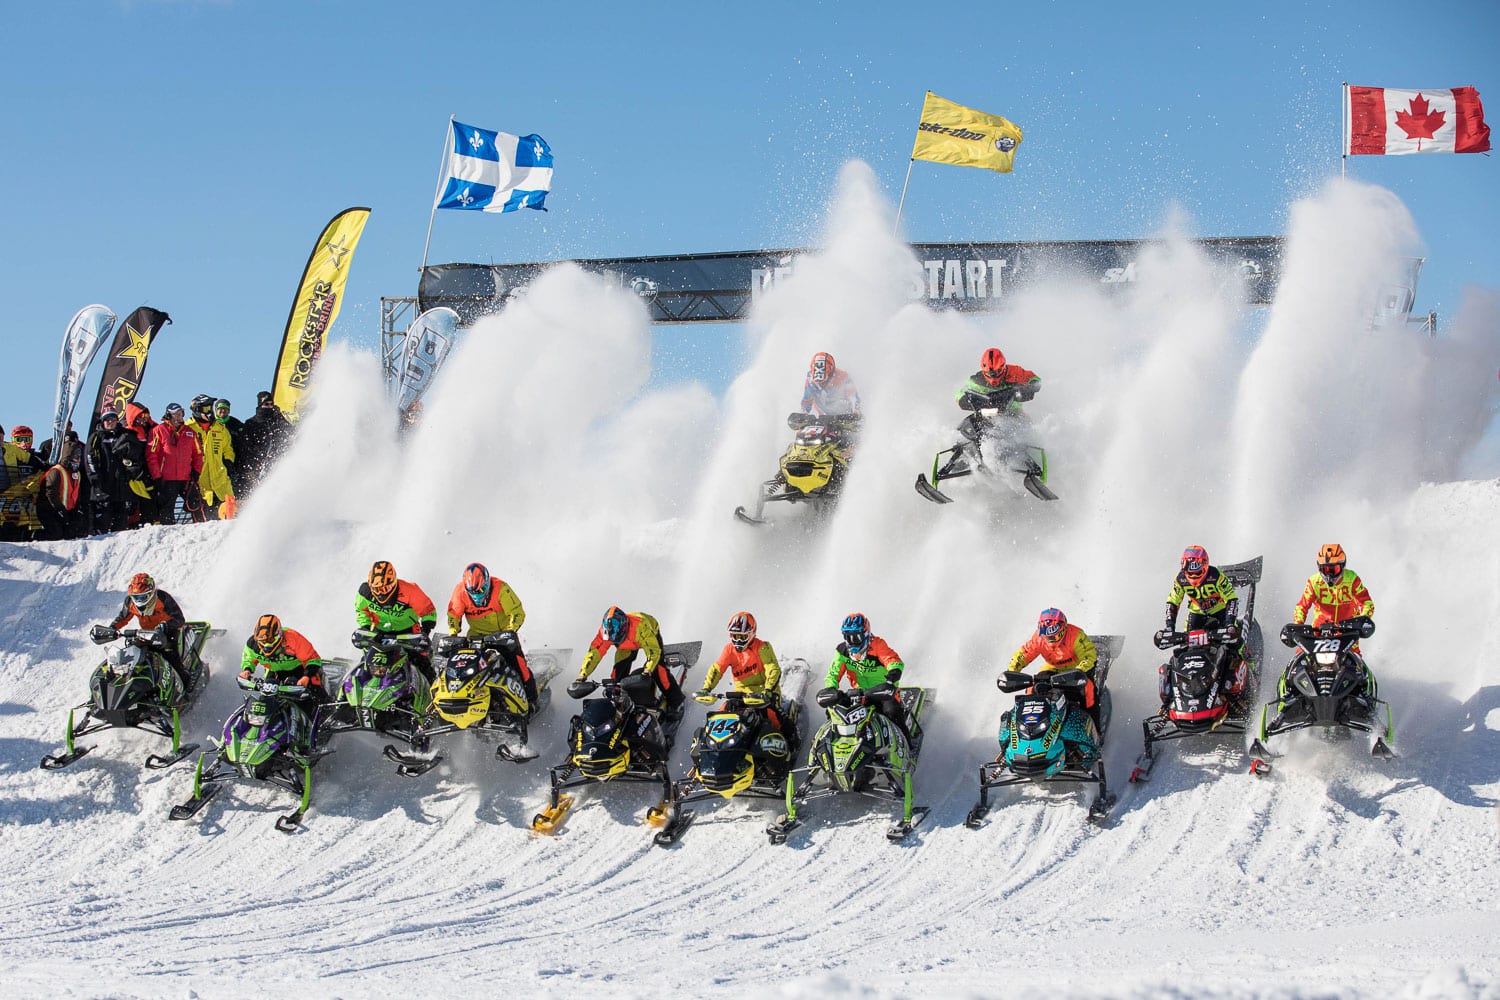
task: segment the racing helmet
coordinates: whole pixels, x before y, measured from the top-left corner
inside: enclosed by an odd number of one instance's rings
[[[490,599],[492,587],[492,578],[486,567],[482,564],[475,562],[469,564],[464,571],[463,585],[468,596],[476,606],[483,607]]]
[[[263,656],[272,656],[281,650],[284,642],[284,632],[282,624],[278,616],[269,613],[259,616],[252,638],[255,649]]]
[[[1006,357],[1000,349],[991,347],[984,351],[981,360],[981,374],[986,384],[993,388],[1003,384],[1007,365]]]
[[[388,561],[382,560],[374,563],[370,571],[367,582],[373,597],[378,604],[386,605],[394,601],[398,588],[398,578],[393,565]]]
[[[755,617],[748,611],[737,612],[729,621],[727,627],[731,643],[736,650],[745,650],[755,637],[757,625]]]
[[[1196,586],[1201,585],[1206,578],[1209,566],[1209,559],[1205,549],[1201,546],[1193,545],[1186,548],[1183,552],[1181,560],[1181,570],[1184,577],[1191,585]]]
[[[825,351],[818,351],[811,359],[808,377],[813,383],[822,384],[831,379],[836,369],[834,358],[831,354]]]
[[[600,632],[607,641],[618,644],[625,636],[628,629],[628,616],[619,606],[611,606],[604,615],[600,627]]]
[[[1060,642],[1064,633],[1067,623],[1067,619],[1062,611],[1053,607],[1045,609],[1041,612],[1038,619],[1037,632],[1046,641],[1054,644]]]
[[[190,404],[190,408],[195,418],[206,420],[211,419],[215,398],[207,394],[199,394],[193,398]]]
[[[1319,571],[1325,581],[1330,584],[1337,582],[1343,574],[1347,560],[1345,552],[1341,545],[1337,543],[1327,543],[1320,547],[1318,554],[1318,565]]]
[[[142,572],[134,574],[129,582],[127,589],[129,599],[139,613],[146,613],[155,603],[157,591],[155,581],[149,574]]]
[[[841,631],[850,656],[861,657],[868,651],[872,637],[869,620],[865,614],[856,612],[848,615],[842,622]]]

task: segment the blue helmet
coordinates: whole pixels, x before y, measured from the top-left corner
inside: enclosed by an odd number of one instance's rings
[[[862,656],[869,648],[871,637],[870,625],[866,615],[856,612],[848,615],[843,621],[841,629],[849,654],[856,657]]]
[[[606,611],[601,624],[600,631],[606,640],[616,643],[623,639],[627,631],[628,625],[628,616],[619,606],[612,606]]]

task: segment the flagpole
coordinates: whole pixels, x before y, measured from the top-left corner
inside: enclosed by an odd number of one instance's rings
[[[1341,118],[1341,127],[1342,133],[1340,138],[1341,150],[1341,179],[1346,177],[1349,136],[1349,125],[1348,118],[1350,109],[1349,104],[1349,86],[1345,80],[1342,85]]]
[[[448,125],[446,130],[443,151],[440,161],[440,170],[429,219],[429,223],[421,266],[419,270],[419,286],[420,284],[420,276],[426,269],[435,212],[444,179],[444,169],[452,135],[453,124],[455,116],[450,114]]]
[[[909,160],[908,170],[898,205],[898,211],[895,222],[896,231],[898,232],[908,186],[915,160],[914,157]]]

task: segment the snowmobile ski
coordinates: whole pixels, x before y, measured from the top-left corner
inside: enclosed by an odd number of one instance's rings
[[[913,808],[911,819],[899,821],[891,825],[886,832],[887,841],[898,842],[903,840],[918,826],[922,823],[929,813],[929,806],[918,806]]]
[[[186,820],[197,814],[206,804],[212,800],[222,791],[224,786],[216,784],[201,789],[198,793],[181,804],[171,807],[169,814],[169,820]]]
[[[1097,797],[1091,804],[1088,811],[1088,821],[1096,825],[1102,825],[1107,819],[1111,809],[1117,801],[1116,794],[1108,793]]]
[[[742,505],[736,507],[734,514],[735,518],[746,524],[757,526],[763,526],[769,523],[767,520],[750,514],[745,507]]]
[[[918,494],[933,502],[941,504],[953,503],[952,499],[938,490],[935,485],[929,483],[925,474],[918,473],[915,483],[915,487]]]
[[[516,763],[525,763],[535,759],[539,756],[539,752],[523,742],[513,746],[503,743],[499,744],[496,749],[496,758]]]
[[[558,797],[557,805],[545,807],[533,817],[531,828],[535,833],[552,833],[562,824],[575,800],[574,796],[567,794],[563,794]]]
[[[971,808],[964,821],[964,826],[970,829],[978,829],[981,827],[983,820],[989,811],[990,807],[987,802],[980,802]]]
[[[178,750],[163,754],[154,754],[148,755],[144,762],[144,766],[149,769],[164,769],[169,768],[184,759],[199,748],[199,744],[191,743],[182,745]]]
[[[1155,762],[1154,754],[1148,751],[1138,756],[1133,769],[1128,779],[1129,783],[1138,783],[1148,781]]]
[[[39,764],[42,769],[55,770],[65,768],[90,753],[95,747],[91,745],[76,748],[57,755],[49,754],[44,756]]]
[[[693,809],[680,809],[654,834],[653,841],[656,845],[666,847],[676,843],[680,836],[692,823],[697,815]]]
[[[1376,738],[1371,748],[1371,754],[1375,757],[1382,759],[1393,759],[1396,755],[1394,751],[1385,740],[1383,736]]]
[[[770,843],[774,845],[785,844],[788,834],[803,824],[801,820],[788,818],[784,813],[766,827],[765,831],[769,837]]]
[[[293,812],[279,816],[275,822],[275,826],[278,831],[289,834],[295,832],[300,829],[303,816],[303,811],[299,809]]]
[[[1028,471],[1023,480],[1023,485],[1032,495],[1043,501],[1054,501],[1060,498],[1049,489],[1036,473]]]
[[[404,776],[419,776],[427,773],[444,760],[445,756],[439,755],[429,758],[412,755],[404,754],[392,745],[386,745],[383,750],[383,755],[390,760],[398,765],[397,769],[398,773]]]

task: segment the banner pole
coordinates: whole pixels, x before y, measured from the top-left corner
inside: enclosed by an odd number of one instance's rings
[[[429,223],[421,266],[419,270],[419,287],[420,285],[420,277],[426,268],[435,213],[444,178],[444,168],[452,135],[452,129],[455,116],[451,114],[446,131],[443,150],[440,160],[440,170],[429,219]]]
[[[1346,177],[1347,160],[1349,149],[1349,116],[1350,112],[1349,91],[1349,86],[1346,81],[1342,83],[1341,125],[1342,133],[1340,138],[1341,148],[1341,180]]]
[[[904,207],[904,201],[906,194],[915,160],[914,157],[909,160],[908,171],[904,182],[900,199],[898,203],[898,210],[895,222],[896,231],[899,232],[899,227]]]

